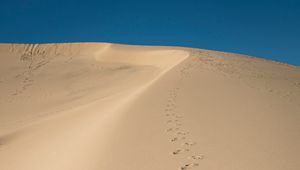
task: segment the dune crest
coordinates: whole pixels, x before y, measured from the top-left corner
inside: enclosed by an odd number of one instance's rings
[[[234,54],[206,50],[175,47],[158,47],[134,46],[105,43],[66,43],[62,44],[4,44],[0,45],[0,132],[0,170],[94,170],[105,169],[109,170],[202,169],[230,170],[235,169],[278,170],[286,169],[295,170],[300,168],[298,159],[300,155],[300,67]]]

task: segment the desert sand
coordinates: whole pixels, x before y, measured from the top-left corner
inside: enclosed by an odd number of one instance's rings
[[[67,43],[63,44],[0,44],[0,170],[190,170],[300,170],[300,67],[242,55],[198,49],[175,47],[158,47],[134,46],[104,43]]]

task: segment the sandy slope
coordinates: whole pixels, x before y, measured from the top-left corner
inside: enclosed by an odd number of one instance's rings
[[[270,61],[227,53],[183,48],[130,46],[102,43],[78,43],[72,44],[23,45],[7,44],[0,45],[0,170],[153,170],[192,169],[225,170],[298,170],[300,166],[299,158],[300,154],[300,68]]]

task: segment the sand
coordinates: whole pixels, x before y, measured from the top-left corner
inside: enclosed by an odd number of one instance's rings
[[[63,44],[0,44],[0,170],[190,170],[296,170],[300,169],[300,67],[247,56],[206,50],[175,47],[158,47],[134,46],[104,43],[67,43]]]

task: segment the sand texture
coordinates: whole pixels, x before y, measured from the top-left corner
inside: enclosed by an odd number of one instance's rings
[[[134,46],[105,43],[67,43],[63,44],[0,44],[0,170],[300,170],[300,67],[257,58],[234,54],[206,50],[176,47],[158,47]]]

